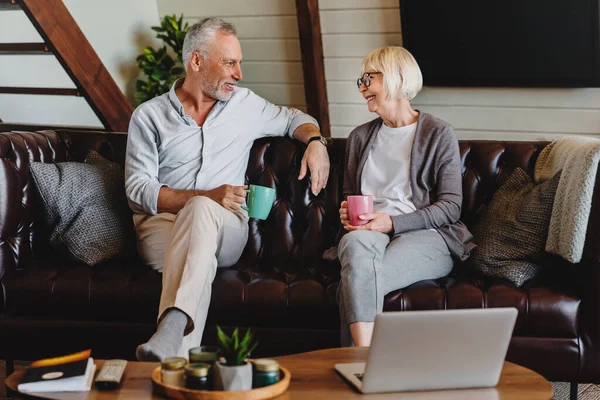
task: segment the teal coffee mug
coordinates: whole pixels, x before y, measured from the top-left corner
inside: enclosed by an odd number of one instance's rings
[[[250,189],[245,191],[248,193],[247,200],[247,207],[242,205],[242,208],[248,212],[249,217],[264,220],[268,217],[269,214],[275,199],[276,191],[275,189],[270,188],[257,185],[250,185]]]

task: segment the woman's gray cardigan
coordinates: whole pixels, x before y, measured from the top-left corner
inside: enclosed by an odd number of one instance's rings
[[[444,239],[452,255],[460,260],[466,260],[475,245],[472,241],[472,235],[460,219],[462,200],[462,184],[461,163],[458,142],[451,126],[447,123],[426,113],[420,112],[411,153],[409,181],[412,193],[412,201],[417,210],[411,213],[392,216],[394,234],[423,229],[436,229]],[[344,197],[355,194],[360,194],[362,172],[373,144],[383,122],[380,117],[356,128],[350,133],[346,148],[344,183],[343,191]]]

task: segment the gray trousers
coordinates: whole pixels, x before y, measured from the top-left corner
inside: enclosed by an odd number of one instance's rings
[[[337,293],[341,324],[341,346],[349,346],[353,345],[348,325],[357,322],[374,322],[376,314],[383,312],[384,296],[392,291],[405,287],[422,280],[439,278],[447,275],[453,269],[453,260],[445,242],[438,232],[433,230],[423,230],[408,232],[394,236],[391,241],[388,235],[373,231],[360,230],[347,233],[341,240],[338,247],[338,255],[341,265],[341,278]]]

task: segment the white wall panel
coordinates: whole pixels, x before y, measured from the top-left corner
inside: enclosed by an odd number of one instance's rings
[[[348,33],[354,34],[361,33],[400,33],[400,14],[392,9],[382,9],[360,10],[351,10],[321,11],[320,14],[322,35]]]
[[[255,16],[278,15],[296,15],[295,0],[218,0],[214,1],[196,0],[158,0],[158,5],[160,16],[176,14],[178,16],[183,13],[185,17],[200,19],[209,16],[231,17],[234,16]]]
[[[55,57],[52,55],[29,55],[25,56],[13,55],[2,55],[0,58],[0,86],[21,87],[73,88],[77,87],[76,86]]]
[[[248,83],[271,83],[294,84],[303,84],[303,74],[301,61],[244,61],[242,65],[243,77],[243,82]]]
[[[596,134],[600,132],[600,111],[591,109],[566,109],[562,110],[550,108],[503,108],[499,111],[497,107],[463,106],[421,106],[420,110],[436,116],[450,123],[456,130],[489,130],[511,132],[564,133],[579,134]],[[332,125],[349,126],[357,126],[376,117],[376,114],[368,112],[367,105],[330,104],[330,117]]]
[[[524,107],[570,109],[576,108],[589,109],[600,109],[600,89],[596,88],[459,88],[425,87],[412,102],[416,104],[439,105],[465,105],[505,107]]]
[[[273,103],[288,106],[304,107],[306,103],[304,92],[303,77],[296,12],[295,0],[222,0],[218,1],[208,0],[158,0],[159,15],[183,15],[185,20],[191,24],[205,17],[219,17],[235,25],[242,48],[244,60],[242,66],[243,78],[239,86],[246,86]]]
[[[304,84],[290,84],[286,85],[272,84],[252,84],[241,81],[240,86],[249,88],[250,89],[257,94],[274,103],[279,105],[298,106],[305,104]]]
[[[425,87],[412,102],[413,106],[433,105],[446,106],[473,106],[516,107],[570,109],[600,109],[600,89],[594,88],[582,88],[576,89],[558,88],[459,88]],[[365,103],[355,84],[360,72],[356,72],[353,80],[334,81],[327,80],[328,96],[330,103]]]
[[[356,81],[360,74],[363,57],[347,57],[345,58],[325,58],[324,62],[325,68],[325,73],[328,81]]]
[[[366,102],[360,93],[356,84],[356,80],[359,76],[359,72],[357,72],[355,81],[327,81],[328,101],[332,104],[366,104]]]
[[[298,39],[254,39],[250,40],[240,40],[245,61],[301,61],[300,45]]]
[[[391,46],[397,46],[402,44],[401,33],[392,33],[390,34],[354,34],[324,35],[322,36],[324,56],[325,61],[329,58],[336,57],[340,58],[357,57],[361,59],[371,51],[378,47]]]
[[[297,19],[295,15],[290,16],[261,16],[223,17],[227,22],[232,23],[236,28],[238,39],[265,39],[274,38],[281,39],[298,38],[298,34]],[[191,25],[199,21],[197,18],[185,18],[183,19]]]
[[[2,94],[0,97],[0,117],[4,122],[11,123],[36,124],[41,125],[76,126],[102,128],[102,125],[84,98],[80,97],[67,96],[27,95],[8,95]]]
[[[344,10],[371,9],[375,8],[379,9],[386,8],[390,8],[398,10],[398,0],[319,0],[319,8],[321,11],[328,10]]]
[[[38,43],[43,42],[43,40],[34,27],[25,13],[20,10],[5,10],[0,12],[0,43]]]

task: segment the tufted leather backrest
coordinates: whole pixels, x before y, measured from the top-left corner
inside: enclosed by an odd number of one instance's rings
[[[470,228],[479,218],[482,212],[492,199],[493,195],[515,168],[519,167],[526,171],[532,177],[538,155],[548,142],[512,142],[490,141],[459,141],[462,165],[463,187],[463,201],[461,219]]]
[[[56,133],[51,131],[25,132],[4,133],[0,135],[0,279],[8,270],[21,269],[31,265],[32,255],[31,249],[35,230],[36,230],[33,209],[35,205],[34,194],[29,172],[30,161],[57,162],[66,160],[65,148]]]
[[[317,196],[310,193],[310,179],[297,180],[304,148],[302,144],[287,138],[270,138],[256,141],[251,151],[246,178],[246,182],[272,187],[278,192],[271,216],[267,221],[251,220],[249,241],[242,257],[242,263],[253,263],[265,268],[275,268],[282,271],[314,268],[314,263],[326,249],[333,244],[340,229],[338,210],[342,192],[345,139],[333,139],[328,149],[331,160],[331,173],[326,189]],[[95,149],[108,158],[123,163],[125,154],[126,134],[67,131],[44,131],[40,132],[9,132],[0,134],[0,279],[7,270],[26,268],[32,264],[32,244],[40,230],[34,219],[36,202],[29,176],[30,161],[58,162],[68,160],[82,160],[88,149]],[[460,149],[463,167],[463,200],[462,219],[469,227],[475,222],[499,186],[517,166],[532,174],[537,157],[546,142],[460,141]]]
[[[23,269],[32,266],[34,259],[32,251],[35,242],[41,239],[35,236],[40,231],[36,218],[39,214],[35,212],[38,206],[28,167],[32,161],[43,162],[59,162],[71,160],[82,161],[88,149],[93,149],[109,158],[123,162],[126,142],[126,134],[108,134],[100,132],[88,132],[66,131],[62,132],[46,131],[37,132],[8,132],[0,133],[0,280],[8,270]],[[76,138],[72,143],[70,137]]]

